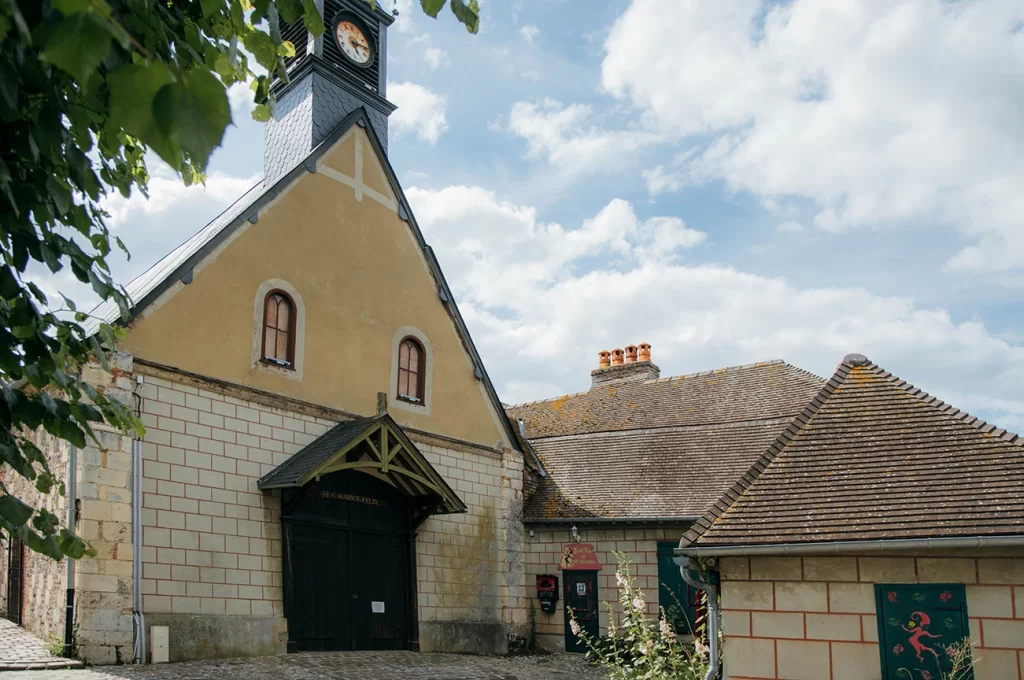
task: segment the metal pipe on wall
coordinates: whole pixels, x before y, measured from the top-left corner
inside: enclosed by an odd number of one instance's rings
[[[63,652],[65,657],[70,658],[74,650],[75,643],[74,634],[75,573],[76,561],[68,556],[66,563],[66,593],[64,641]],[[70,446],[69,453],[67,484],[67,528],[73,532],[76,523],[77,497],[77,450],[76,446]]]
[[[703,680],[714,680],[719,674],[719,634],[720,612],[717,589],[712,583],[702,580],[699,576],[702,570],[696,558],[690,557],[674,557],[674,561],[680,568],[681,575],[685,582],[692,587],[702,590],[706,594],[707,600],[708,634],[710,666]]]
[[[134,636],[133,663],[146,663],[146,646],[145,623],[142,605],[141,583],[142,571],[141,551],[142,547],[142,443],[140,439],[132,439],[132,537],[133,559],[132,580],[133,602],[133,632]],[[136,397],[139,413],[141,410],[141,397],[138,393],[143,383],[143,378],[140,374],[136,379]]]

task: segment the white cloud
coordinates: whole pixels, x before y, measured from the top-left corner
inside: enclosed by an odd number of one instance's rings
[[[514,104],[508,117],[508,130],[526,140],[528,147],[528,158],[544,157],[551,163],[566,171],[577,172],[596,169],[600,163],[615,160],[619,163],[631,152],[647,147],[658,142],[662,136],[642,130],[606,130],[591,123],[593,112],[590,106],[579,104],[565,106],[555,100],[546,97],[540,105],[529,102],[518,102]]]
[[[667,192],[674,192],[681,188],[682,182],[677,173],[667,172],[662,164],[650,169],[642,171],[641,175],[644,179],[648,191],[651,196],[655,196]]]
[[[449,65],[450,61],[448,54],[444,49],[436,47],[430,47],[425,50],[424,55],[424,59],[428,65],[433,71],[445,66]]]
[[[255,107],[254,93],[248,83],[242,82],[233,84],[227,91],[233,121],[236,125],[246,118],[250,117]]]
[[[532,46],[537,38],[540,34],[540,29],[534,25],[524,25],[520,30],[520,35],[526,43]]]
[[[414,12],[418,12],[419,8],[414,6],[420,3],[414,3],[414,0],[394,0],[393,5],[393,9],[397,9],[399,13],[391,27],[401,33],[409,33],[415,31]]]
[[[789,220],[779,224],[776,228],[778,232],[789,233],[801,233],[804,229],[803,225],[797,221]]]
[[[227,205],[253,186],[260,177],[236,177],[217,172],[208,174],[205,183],[186,187],[170,167],[159,161],[146,159],[152,175],[148,184],[149,199],[136,190],[128,199],[113,191],[101,200],[101,205],[110,215],[108,226],[117,231],[127,226],[137,226],[138,221],[151,219],[186,204],[193,206],[205,205],[212,208]],[[197,231],[204,225],[196,224],[192,231]]]
[[[679,255],[707,238],[673,217],[638,218],[630,204],[617,198],[574,229],[542,221],[534,208],[509,202],[480,187],[457,186],[435,191],[413,188],[407,192],[420,224],[435,249],[504,402],[516,402],[586,389],[598,350],[644,341],[654,343],[655,360],[667,375],[781,357],[827,378],[845,354],[859,350],[901,376],[965,409],[983,409],[1010,423],[1024,412],[1019,386],[1024,379],[1024,347],[994,336],[979,322],[953,320],[945,310],[920,308],[907,298],[879,296],[857,288],[800,288],[782,279],[749,274],[723,265],[693,263],[699,249],[680,262]]]
[[[414,132],[419,139],[435,144],[440,137],[448,128],[446,117],[447,98],[413,82],[395,83],[388,82],[387,89],[389,98],[398,108],[390,117],[390,129],[396,138],[406,132]]]
[[[668,0],[635,0],[609,31],[601,79],[607,92],[636,105],[664,134],[702,142],[702,152],[678,163],[688,181],[723,180],[731,187],[765,198],[811,200],[815,226],[834,231],[873,225],[933,224],[958,229],[974,242],[949,260],[948,269],[992,271],[1024,266],[1024,127],[1019,122],[1024,100],[1024,7],[1018,0],[986,0],[953,3],[936,0],[867,0],[853,4],[801,0],[780,4],[743,0],[703,3]],[[661,181],[651,186],[664,191],[670,184]]]

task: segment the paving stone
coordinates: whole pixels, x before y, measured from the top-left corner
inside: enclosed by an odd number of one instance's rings
[[[77,668],[83,666],[80,661],[56,657],[47,652],[43,642],[26,630],[6,619],[0,619],[0,670],[5,671],[70,668]]]
[[[359,652],[305,653],[244,659],[197,661],[155,665],[102,667],[86,670],[40,671],[5,673],[2,680],[347,680],[554,680],[569,677],[579,680],[597,680],[605,677],[598,669],[585,663],[580,655],[557,654],[525,657],[479,657],[463,655],[433,654],[395,651],[391,652]]]

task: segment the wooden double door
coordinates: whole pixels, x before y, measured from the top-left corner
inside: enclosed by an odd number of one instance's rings
[[[285,601],[289,635],[289,648],[298,651],[380,650],[408,648],[415,637],[413,555],[403,499],[385,484],[360,473],[347,473],[350,478],[334,479],[326,478],[306,491],[304,505],[285,520]],[[318,517],[310,517],[310,510],[322,510]]]

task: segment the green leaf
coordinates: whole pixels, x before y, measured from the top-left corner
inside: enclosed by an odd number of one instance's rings
[[[318,37],[324,33],[325,28],[321,14],[316,5],[315,0],[303,0],[303,17],[304,23],[307,29],[314,37]]]
[[[0,497],[0,515],[13,524],[18,526],[26,524],[33,513],[33,509],[21,500],[11,495],[4,495]]]
[[[275,4],[279,13],[280,20],[287,24],[292,24],[299,20],[303,13],[302,3],[298,0],[277,0]]]
[[[277,52],[274,44],[269,35],[260,31],[252,31],[243,38],[243,43],[245,47],[257,60],[262,65],[269,68],[274,64]]]
[[[266,104],[257,104],[253,110],[252,115],[253,119],[260,122],[266,122],[270,120],[271,116],[271,112],[270,107]]]
[[[101,17],[92,12],[78,12],[63,18],[49,36],[43,51],[44,58],[74,77],[82,88],[86,85],[90,76],[108,53],[112,37],[107,24]]]
[[[204,17],[208,18],[219,12],[223,6],[223,0],[201,0],[201,6]]]
[[[163,133],[189,155],[193,165],[200,169],[204,169],[211,153],[221,142],[225,129],[231,122],[231,113],[224,85],[206,69],[193,69],[181,81],[165,85],[158,93],[153,102],[155,118]]]
[[[66,16],[81,12],[85,12],[91,9],[92,5],[92,0],[52,0],[52,6]]]
[[[438,14],[445,4],[447,0],[420,0],[421,7],[426,14],[433,18],[437,18]]]
[[[477,0],[450,0],[451,9],[459,21],[465,25],[469,33],[476,34],[479,29],[479,6]]]
[[[285,58],[294,57],[296,53],[295,45],[289,41],[285,40],[277,48],[277,54]]]
[[[158,92],[173,82],[173,75],[164,63],[156,62],[148,66],[132,64],[122,66],[109,75],[107,80],[111,98],[110,123],[121,128],[151,148],[175,169],[181,169],[180,148],[157,122],[154,116],[154,104]]]

